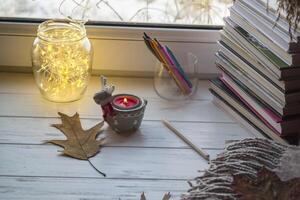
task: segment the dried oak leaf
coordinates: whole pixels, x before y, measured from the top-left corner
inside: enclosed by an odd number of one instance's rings
[[[163,199],[161,200],[170,200],[171,196],[171,194],[170,193],[166,193],[163,197]],[[143,193],[142,192],[140,200],[146,200],[145,194]]]
[[[232,187],[234,191],[238,194],[240,200],[300,200],[300,178],[295,178],[285,182],[280,180],[281,179],[275,173],[264,168],[258,172],[256,181],[241,175],[233,175],[233,180]]]
[[[83,160],[87,160],[91,157],[95,155],[99,152],[104,139],[96,140],[97,136],[102,132],[100,132],[102,125],[103,127],[104,122],[99,123],[93,127],[87,130],[83,130],[78,113],[77,113],[71,117],[59,112],[62,122],[62,124],[52,124],[52,126],[60,130],[67,138],[67,140],[50,140],[45,143],[50,143],[58,145],[64,148],[63,154],[75,158]]]

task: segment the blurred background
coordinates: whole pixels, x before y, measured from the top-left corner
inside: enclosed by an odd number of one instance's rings
[[[46,0],[6,0],[1,2],[0,7],[0,18],[23,19],[43,19],[71,17],[75,19],[80,19],[101,22],[142,23],[184,25],[212,25],[216,26],[223,25],[223,18],[229,14],[228,8],[232,5],[232,0],[121,0]]]

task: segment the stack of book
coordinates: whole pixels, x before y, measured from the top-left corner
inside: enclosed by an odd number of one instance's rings
[[[298,143],[298,136],[300,132],[300,27],[294,31],[292,26],[292,35],[285,13],[281,13],[279,19],[276,10],[277,10],[275,0],[271,1],[267,5],[267,0],[240,0],[235,2],[230,11],[230,16],[224,19],[226,24],[221,32],[221,40],[218,42],[219,50],[216,54],[216,65],[221,70],[221,74],[219,78],[212,80],[211,89],[210,89],[214,96],[214,101],[226,110],[236,115],[261,132],[274,139],[281,142],[287,140],[294,143]]]

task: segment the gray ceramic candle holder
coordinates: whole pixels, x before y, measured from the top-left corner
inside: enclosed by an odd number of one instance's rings
[[[108,85],[106,77],[102,76],[101,75],[102,90],[94,95],[94,99],[97,104],[101,105],[102,110],[104,119],[115,132],[119,133],[132,132],[136,130],[140,127],[144,114],[145,109],[147,104],[147,100],[137,97],[133,95],[127,94],[112,95],[115,88],[113,85]],[[138,99],[140,103],[136,106],[131,108],[122,108],[113,104],[113,100],[121,95],[126,96],[131,96]]]

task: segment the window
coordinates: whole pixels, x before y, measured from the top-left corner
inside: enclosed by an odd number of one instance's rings
[[[223,17],[228,15],[229,13],[227,8],[231,5],[232,0],[122,0],[124,1],[116,0],[46,0],[6,0],[0,4],[0,16],[4,17],[31,18],[61,18],[65,16],[71,16],[78,19],[84,18],[94,21],[140,23],[180,24],[191,25],[223,25]]]
[[[11,69],[20,68],[30,71],[31,62],[30,57],[30,53],[31,44],[36,34],[36,29],[39,22],[46,19],[57,18],[62,18],[69,16],[78,19],[78,18],[89,19],[87,26],[88,36],[92,41],[95,51],[93,68],[95,73],[111,72],[126,71],[133,71],[141,73],[151,74],[155,60],[145,47],[142,40],[141,36],[144,31],[166,43],[174,49],[175,53],[182,54],[187,50],[197,55],[201,63],[199,72],[203,74],[208,74],[216,72],[214,65],[214,53],[216,50],[216,42],[218,38],[218,31],[223,23],[222,18],[228,15],[228,8],[231,4],[233,0],[122,0],[43,0],[7,0],[0,3],[0,41],[2,45],[0,47],[0,69]],[[12,55],[18,55],[18,59],[12,57]],[[132,59],[136,57],[140,59]]]

